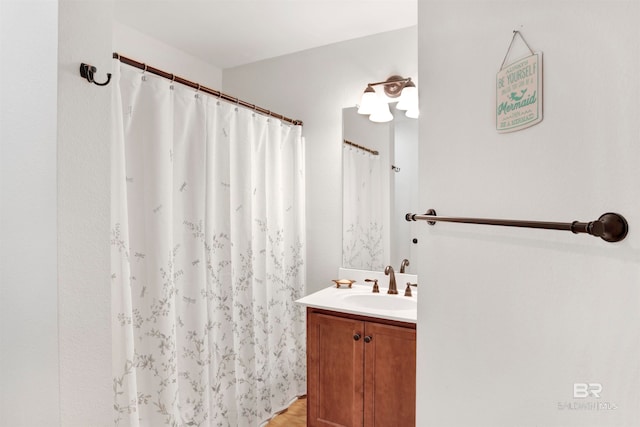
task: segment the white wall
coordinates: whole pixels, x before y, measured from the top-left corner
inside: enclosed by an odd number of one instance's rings
[[[79,65],[83,62],[97,66],[96,80],[102,82],[111,69],[112,37],[111,31],[112,1],[88,1],[59,0],[58,79],[58,270],[61,426],[107,426],[112,424],[111,335],[110,326],[109,205],[109,167],[111,124],[111,86],[99,87],[79,78]]]
[[[58,341],[56,267],[56,157],[57,5],[55,1],[44,2],[4,1],[0,2],[0,83],[1,87],[0,154],[0,425],[14,427],[57,425],[59,421]]]
[[[306,143],[307,203],[307,292],[311,293],[328,285],[335,276],[341,263],[342,167],[342,109],[357,104],[367,83],[381,81],[395,74],[413,77],[417,85],[417,29],[413,27],[308,50],[223,71],[223,87],[226,92],[250,102],[292,118],[303,120]]]
[[[176,48],[116,21],[113,25],[113,45],[114,51],[122,55],[184,78],[212,89],[221,90],[222,82],[222,70]]]
[[[609,211],[621,212],[631,224],[627,240],[614,244],[589,236],[557,231],[531,230],[443,223],[421,229],[418,269],[420,285],[418,341],[418,426],[512,427],[640,426],[640,232],[640,166],[640,113],[638,76],[640,71],[639,1],[461,1],[443,0],[419,2],[419,54],[421,106],[420,133],[420,197],[423,209],[434,208],[441,215],[557,221],[590,221]],[[495,77],[515,28],[521,30],[531,47],[544,53],[544,121],[528,130],[502,135],[495,132]],[[601,399],[573,399],[573,383],[602,383]],[[566,404],[615,404],[616,410],[568,409]]]

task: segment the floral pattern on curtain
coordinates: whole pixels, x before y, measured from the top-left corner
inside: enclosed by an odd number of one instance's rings
[[[112,234],[111,239],[114,424],[118,426],[258,426],[306,390],[305,318],[303,308],[293,302],[305,294],[304,154],[301,127],[290,125],[140,71],[117,62],[114,87],[114,139],[112,147]]]
[[[387,231],[384,226],[383,209],[387,208],[383,200],[383,172],[381,166],[380,156],[369,153],[359,149],[343,145],[343,253],[342,267],[376,271],[384,269],[385,265],[384,260],[389,258],[385,235]]]

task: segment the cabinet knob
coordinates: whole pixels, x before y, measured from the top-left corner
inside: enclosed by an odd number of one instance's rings
[[[364,342],[367,343],[371,342],[373,338],[372,336],[365,336],[364,338]]]
[[[356,333],[353,337],[354,340],[357,341],[361,338],[361,335],[358,333]]]

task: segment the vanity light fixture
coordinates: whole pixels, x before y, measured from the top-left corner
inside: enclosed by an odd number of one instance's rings
[[[402,91],[399,101],[396,107],[399,110],[417,112],[418,108],[418,92],[416,87],[414,83],[409,79]]]
[[[406,111],[405,115],[410,118],[417,119],[419,116],[419,111],[416,107],[415,109],[411,109]]]
[[[369,120],[373,122],[383,123],[393,120],[393,116],[387,103],[380,100],[375,106],[373,111],[369,117]]]
[[[360,105],[358,111],[359,114],[364,114],[369,115],[373,113],[375,109],[378,104],[378,98],[375,91],[370,84],[365,90],[362,96]]]
[[[363,114],[370,115],[369,120],[376,122],[387,122],[392,120],[393,116],[390,111],[388,102],[381,98],[375,91],[374,86],[383,85],[384,92],[387,97],[392,99],[400,97],[395,109],[406,111],[405,116],[416,119],[419,115],[417,88],[410,78],[404,78],[398,75],[393,75],[383,82],[369,83],[362,96],[361,102],[358,111],[359,114]]]

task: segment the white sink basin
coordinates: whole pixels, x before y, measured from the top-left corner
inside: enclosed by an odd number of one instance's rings
[[[416,310],[417,304],[415,297],[406,297],[402,295],[377,294],[373,293],[369,294],[354,294],[344,296],[343,301],[347,304],[351,305],[355,307],[382,310]]]
[[[307,307],[371,317],[411,323],[416,324],[417,320],[417,292],[411,297],[405,297],[403,290],[397,295],[388,295],[386,288],[381,288],[379,293],[372,293],[372,288],[368,283],[366,287],[355,282],[351,288],[343,286],[339,288],[333,285],[299,299],[296,302]]]

